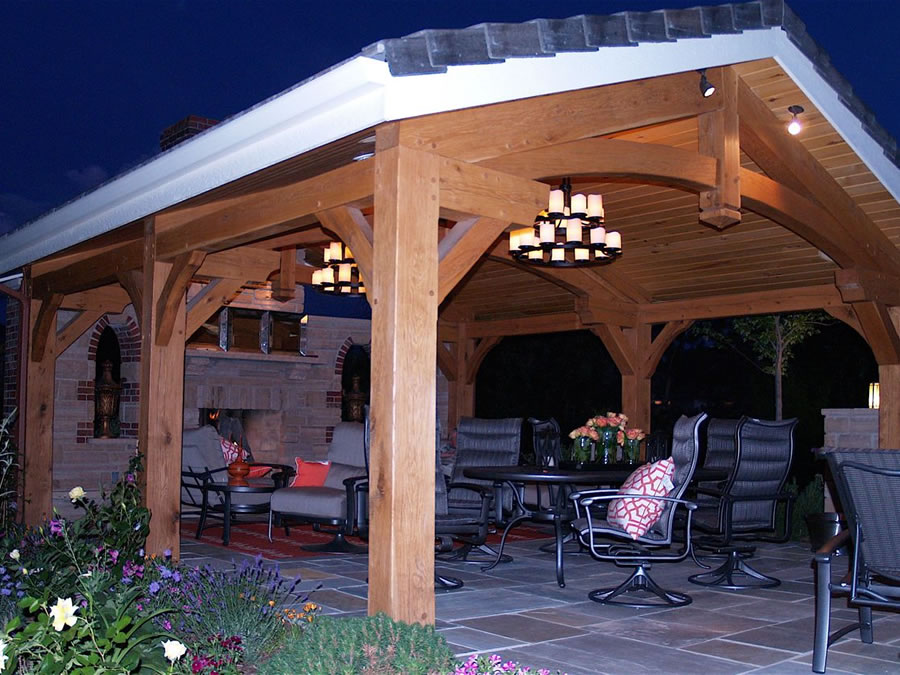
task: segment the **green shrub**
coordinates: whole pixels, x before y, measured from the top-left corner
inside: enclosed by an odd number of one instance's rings
[[[345,674],[378,675],[392,673],[415,675],[453,672],[456,664],[453,655],[444,638],[430,626],[411,625],[396,621],[380,613],[370,617],[318,617],[299,639],[286,639],[285,648],[259,667],[259,674],[281,675],[285,673]]]
[[[807,540],[809,536],[808,528],[805,520],[807,515],[814,513],[821,513],[824,509],[824,481],[821,475],[817,474],[801,491],[796,478],[792,478],[784,488],[785,492],[796,495],[793,505],[791,523],[791,540]],[[781,532],[784,519],[784,508],[783,503],[778,506],[776,517],[776,532]]]

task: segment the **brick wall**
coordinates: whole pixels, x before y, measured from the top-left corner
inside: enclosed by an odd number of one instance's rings
[[[855,408],[853,409],[823,409],[825,438],[824,446],[831,447],[877,448],[879,431],[878,410],[866,408]]]

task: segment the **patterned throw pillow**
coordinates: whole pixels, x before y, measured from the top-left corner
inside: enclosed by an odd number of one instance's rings
[[[607,518],[608,523],[625,531],[635,540],[644,535],[659,518],[666,506],[666,502],[659,500],[632,498],[624,498],[610,501]],[[645,464],[633,472],[618,490],[618,494],[627,495],[642,495],[667,496],[674,487],[672,480],[674,473],[674,462],[671,457],[651,464]]]
[[[311,461],[306,461],[301,458],[295,458],[296,470],[296,475],[289,487],[322,486],[325,482],[331,465],[330,461],[321,462]]]

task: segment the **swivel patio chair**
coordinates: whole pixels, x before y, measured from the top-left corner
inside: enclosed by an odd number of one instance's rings
[[[900,501],[900,450],[833,448],[823,448],[820,452],[825,455],[830,466],[849,527],[836,536],[815,554],[816,584],[816,609],[812,671],[825,673],[828,647],[858,627],[862,643],[874,642],[873,609],[900,611],[900,525],[897,518],[897,505]],[[848,596],[849,607],[858,609],[858,622],[842,627],[829,636],[832,595]],[[852,543],[851,572],[840,581],[834,583],[831,578],[831,557],[849,539]]]
[[[367,479],[367,460],[365,454],[364,424],[356,422],[340,422],[334,429],[332,440],[328,447],[328,459],[331,463],[324,485],[320,486],[288,487],[277,490],[272,494],[269,521],[269,540],[275,518],[284,521],[290,519],[313,524],[313,530],[327,532],[334,535],[331,541],[323,544],[302,546],[304,550],[322,552],[366,553],[367,549],[347,541],[345,537],[354,533],[357,527],[356,514],[357,484]],[[337,529],[323,530],[323,526],[331,526]]]
[[[576,493],[571,496],[576,506],[578,518],[573,524],[581,542],[597,560],[612,562],[619,566],[635,568],[632,574],[618,586],[591,591],[588,598],[599,603],[632,607],[685,606],[692,602],[691,597],[684,593],[663,589],[648,575],[651,564],[662,562],[677,562],[685,559],[691,552],[691,514],[696,505],[681,498],[695,473],[699,454],[699,427],[706,418],[705,412],[690,418],[683,416],[676,422],[673,432],[672,457],[675,466],[672,481],[673,487],[666,496],[625,497],[614,490],[590,490]],[[645,533],[635,536],[600,516],[598,506],[612,501],[630,499],[634,508],[645,509],[647,504],[639,505],[637,499],[661,502],[665,505],[660,516]],[[678,510],[683,512],[687,537],[678,547],[674,540],[675,516]]]
[[[542,420],[535,418],[527,418],[532,428],[532,439],[535,464],[543,468],[558,467],[561,460],[561,446],[560,429],[557,421],[553,418]],[[524,503],[540,508],[545,505],[550,504],[555,497],[555,493],[545,485],[528,484],[524,486],[522,497]]]
[[[792,508],[794,496],[783,490],[790,467],[793,453],[793,432],[798,420],[769,421],[743,417],[736,429],[736,454],[733,472],[722,488],[698,487],[698,495],[713,497],[715,501],[700,506],[694,518],[695,536],[694,549],[711,551],[711,560],[724,556],[724,562],[714,570],[693,575],[689,579],[692,583],[732,590],[777,587],[780,581],[753,568],[747,561],[755,553],[754,541],[783,543],[789,539]],[[781,532],[776,532],[776,512],[779,503],[785,503],[785,515]],[[707,569],[711,567],[695,557],[695,563]]]
[[[737,442],[737,429],[741,419],[709,418],[706,430],[706,450],[702,468],[725,471],[730,477],[735,465]],[[699,508],[711,505],[717,505],[717,498],[702,492],[697,494],[695,500]],[[727,482],[727,476],[725,480],[715,481],[701,481],[697,484],[700,489],[722,490]]]

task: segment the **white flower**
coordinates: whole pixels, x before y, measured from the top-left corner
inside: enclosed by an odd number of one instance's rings
[[[69,491],[68,496],[73,502],[85,496],[85,492],[83,488],[79,486],[76,486]]]
[[[56,631],[62,631],[65,626],[74,626],[77,621],[75,614],[77,610],[70,598],[62,599],[57,597],[57,601],[50,611],[50,615],[53,619],[52,625]]]
[[[173,663],[187,652],[186,648],[183,644],[176,640],[169,640],[161,643],[165,651],[165,658]]]
[[[9,553],[9,557],[15,561],[18,561],[20,558],[20,553],[18,549],[14,549]]]
[[[3,670],[5,668],[7,661],[9,657],[6,653],[6,649],[8,646],[7,640],[0,638],[0,670]]]

